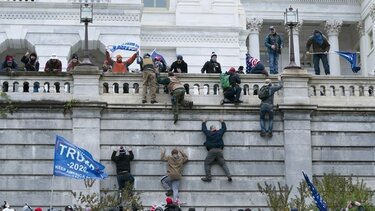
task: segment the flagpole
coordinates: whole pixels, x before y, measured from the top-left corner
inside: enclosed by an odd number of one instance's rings
[[[51,187],[50,202],[50,209],[48,210],[52,211],[52,207],[53,197],[54,181],[54,175],[52,176]]]

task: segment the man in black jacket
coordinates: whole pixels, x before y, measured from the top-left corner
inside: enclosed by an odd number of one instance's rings
[[[132,151],[129,147],[126,151],[125,148],[121,146],[118,150],[120,151],[114,150],[110,159],[116,163],[117,174],[117,178],[119,187],[120,190],[124,188],[125,188],[127,183],[133,184],[134,182],[134,177],[131,175],[130,170],[130,163],[134,158],[134,156]]]
[[[220,63],[217,62],[217,54],[214,52],[212,52],[211,59],[205,63],[201,70],[201,73],[222,73]]]
[[[188,64],[183,60],[183,56],[182,55],[178,55],[177,58],[177,60],[171,64],[169,72],[170,71],[171,71],[175,73],[187,73],[188,71]]]
[[[240,86],[239,85],[241,82],[241,80],[234,67],[231,67],[229,71],[225,74],[229,74],[230,75],[229,78],[230,87],[225,89],[224,90],[224,99],[223,103],[225,102],[238,103],[242,103],[242,101],[240,99],[240,95],[242,90]]]
[[[208,151],[208,153],[205,159],[204,164],[205,172],[206,176],[202,178],[201,177],[202,181],[207,182],[211,182],[212,178],[211,177],[211,166],[216,160],[221,167],[222,167],[230,183],[232,181],[232,177],[226,164],[223,154],[224,143],[222,138],[224,134],[226,131],[226,125],[224,121],[220,120],[222,126],[220,130],[217,130],[215,126],[213,125],[210,126],[210,130],[207,129],[206,123],[207,119],[204,119],[202,123],[202,130],[206,137],[206,141],[204,143],[205,146]]]

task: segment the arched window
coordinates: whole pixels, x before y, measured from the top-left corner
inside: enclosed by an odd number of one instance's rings
[[[189,85],[190,84],[184,84],[184,87],[187,95],[188,93],[189,95],[189,90],[190,92],[189,87],[190,89]]]
[[[3,81],[2,91],[4,92],[8,92],[9,86],[9,84],[6,80],[4,83]]]
[[[39,82],[34,82],[33,87],[33,92],[39,92],[40,84]]]
[[[113,86],[113,93],[119,93],[119,84],[118,83],[114,83]]]

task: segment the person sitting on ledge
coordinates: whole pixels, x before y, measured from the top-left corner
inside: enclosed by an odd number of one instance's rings
[[[241,80],[234,67],[231,67],[227,73],[225,74],[229,74],[229,82],[230,86],[228,88],[224,88],[224,99],[221,104],[226,103],[240,103],[244,102],[240,100],[240,97],[242,89],[239,85],[240,83],[241,85]]]
[[[251,56],[251,55],[247,53],[246,56],[246,73],[249,74],[265,74],[263,75],[267,76],[269,75],[265,68],[263,64],[260,60],[256,58]]]
[[[8,55],[5,57],[5,61],[2,63],[1,70],[2,71],[6,71],[17,70],[18,66],[16,62],[14,60],[13,56]]]
[[[134,62],[137,57],[139,53],[138,51],[131,56],[130,58],[123,62],[122,60],[122,56],[120,55],[116,55],[116,61],[113,61],[108,51],[106,51],[106,59],[108,62],[108,64],[112,66],[112,72],[119,73],[125,73],[129,72],[128,67],[129,66]]]
[[[39,63],[37,59],[37,54],[35,52],[31,53],[31,54],[27,51],[25,55],[21,58],[21,63],[22,61],[25,65],[25,70],[28,71],[39,71]]]
[[[55,53],[53,53],[49,60],[46,63],[45,68],[45,72],[61,72],[62,70],[62,64],[61,62]]]

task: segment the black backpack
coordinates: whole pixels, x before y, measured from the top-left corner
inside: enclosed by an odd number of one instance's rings
[[[258,98],[262,100],[264,100],[271,96],[270,91],[270,86],[268,85],[263,85],[260,89],[258,93]]]

